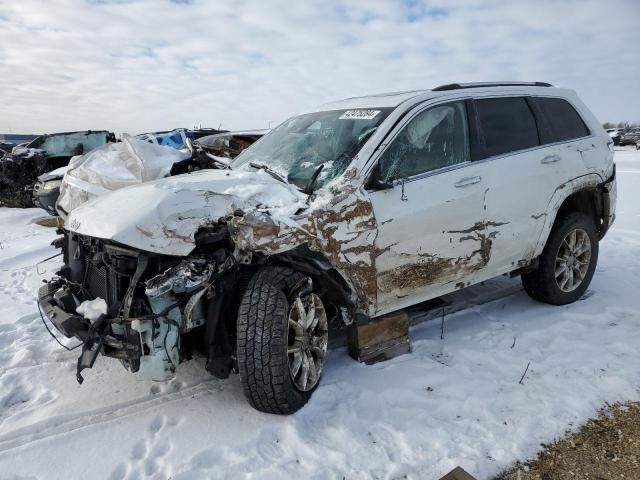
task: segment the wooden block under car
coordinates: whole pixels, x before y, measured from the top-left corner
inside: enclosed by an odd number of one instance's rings
[[[350,325],[347,334],[349,354],[355,359],[366,364],[371,364],[386,360],[410,352],[410,346],[408,330],[409,323],[407,312],[402,311],[373,319],[365,323]]]
[[[440,480],[477,480],[473,476],[460,467],[456,467],[456,468],[441,478]]]

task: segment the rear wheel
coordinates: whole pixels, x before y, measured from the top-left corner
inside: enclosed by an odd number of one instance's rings
[[[539,266],[536,271],[522,274],[522,282],[525,290],[532,298],[544,302],[557,305],[567,304],[575,301],[581,297],[589,285],[594,273],[597,262],[599,246],[597,233],[593,220],[588,216],[582,213],[573,213],[563,218],[554,226],[546,245],[539,259]]]
[[[300,409],[308,400],[319,383],[326,356],[328,343],[328,323],[326,310],[322,300],[313,290],[311,279],[300,273],[287,268],[277,267],[267,267],[258,271],[252,278],[244,293],[238,315],[237,357],[238,367],[245,396],[254,408],[267,413],[290,414]]]

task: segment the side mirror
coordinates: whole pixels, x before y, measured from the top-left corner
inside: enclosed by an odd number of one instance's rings
[[[385,190],[394,188],[393,180],[382,180],[382,177],[380,169],[380,163],[378,163],[374,169],[367,185],[367,188],[373,190]]]

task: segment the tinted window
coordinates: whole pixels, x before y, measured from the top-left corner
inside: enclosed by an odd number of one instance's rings
[[[381,180],[386,182],[395,179],[404,178],[470,160],[467,120],[464,102],[454,102],[441,105],[425,110],[412,119],[386,149],[379,162]]]
[[[539,145],[539,140],[534,116],[525,99],[518,97],[511,97],[507,98],[483,99],[475,100],[479,133],[479,152],[480,158],[526,149]]]
[[[48,156],[72,156],[87,153],[97,147],[107,143],[107,134],[104,132],[95,132],[91,133],[81,132],[76,133],[56,134],[49,136],[42,136],[43,140],[38,148],[45,150]]]
[[[586,136],[590,133],[584,122],[572,106],[565,99],[553,98],[535,97],[533,101],[541,118],[541,138],[543,143],[551,143],[569,140]]]

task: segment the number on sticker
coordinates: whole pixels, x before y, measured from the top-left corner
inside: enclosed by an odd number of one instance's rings
[[[338,119],[351,119],[349,120],[357,119],[370,120],[376,117],[380,112],[379,110],[348,110],[343,113]]]

